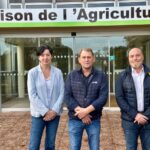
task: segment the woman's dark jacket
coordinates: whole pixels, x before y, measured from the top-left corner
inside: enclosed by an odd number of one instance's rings
[[[119,77],[116,82],[116,89],[115,87],[116,93],[116,99],[118,104],[121,109],[121,115],[122,119],[130,121],[134,121],[135,117],[136,116],[138,112],[137,107],[137,103],[136,92],[134,84],[133,77],[132,79],[131,67],[128,67],[126,70],[120,73]],[[144,88],[144,111],[142,112],[141,113],[146,116],[150,119],[150,70],[147,66],[143,65],[144,67],[145,76],[144,77],[144,84],[143,82]]]

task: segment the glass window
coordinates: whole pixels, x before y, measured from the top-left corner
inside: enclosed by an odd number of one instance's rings
[[[87,5],[87,7],[114,7],[115,5],[115,3],[111,3],[107,2],[109,3],[104,2],[103,4],[103,2],[97,3],[96,2],[92,3],[88,2]]]
[[[56,2],[64,2],[62,3],[69,2],[83,2],[85,0],[56,0]]]
[[[116,0],[87,0],[87,2],[111,2]]]
[[[0,37],[0,98],[2,101],[2,108],[17,107],[25,107],[29,108],[29,103],[27,91],[27,87],[26,83],[28,70],[37,65],[38,65],[38,60],[36,54],[37,47],[42,44],[48,44],[53,48],[54,52],[52,64],[56,66],[61,69],[63,74],[65,80],[67,75],[72,69],[79,67],[77,55],[81,48],[88,47],[92,48],[95,54],[96,58],[95,66],[96,68],[104,71],[108,75],[109,87],[109,98],[106,106],[111,107],[118,107],[115,98],[115,81],[121,71],[125,69],[128,65],[127,52],[128,49],[134,47],[138,47],[142,48],[144,53],[146,65],[150,67],[150,35],[112,36],[105,37],[105,36],[90,36],[86,36],[66,37],[29,37],[25,38],[21,37]]]
[[[118,106],[115,99],[115,82],[120,72],[122,71],[128,66],[127,51],[129,48],[138,47],[142,48],[145,56],[145,62],[150,68],[150,58],[149,60],[150,52],[150,37],[149,35],[137,36],[139,35],[135,36],[120,36],[100,37],[76,37],[75,52],[76,59],[75,64],[76,62],[76,68],[80,67],[79,66],[77,59],[77,54],[81,48],[86,47],[84,46],[89,47],[93,49],[96,57],[96,61],[95,66],[98,69],[102,70],[108,75],[109,87],[109,97],[108,101],[106,105],[108,107],[116,107]]]
[[[30,4],[25,4],[25,8],[29,9],[33,9],[46,8],[52,8],[52,5],[49,4],[45,5],[41,4],[37,5],[33,4],[35,5],[32,4],[28,5]]]
[[[82,8],[83,6],[83,4],[81,3],[56,3],[56,8]]]
[[[109,44],[108,37],[77,37],[76,40],[75,48],[76,52],[75,50],[76,62],[75,60],[76,64],[76,68],[80,67],[79,66],[78,59],[77,60],[77,55],[79,52],[81,48],[88,47],[92,48],[93,51],[95,55],[96,59],[96,61],[94,65],[98,70],[101,70],[104,71],[108,76],[109,72],[108,74],[109,66],[108,58],[109,52]],[[109,99],[106,105],[107,106],[109,106]]]
[[[1,38],[0,41],[0,81],[1,91],[0,95],[2,100],[2,108],[7,108],[11,107],[18,108],[18,107],[23,108],[29,108],[29,103],[27,91],[27,76],[28,70],[37,65],[38,65],[38,60],[36,55],[36,51],[38,46],[43,44],[47,44],[51,46],[53,48],[54,52],[52,64],[56,66],[62,70],[64,78],[66,78],[67,74],[73,69],[73,50],[71,45],[73,45],[72,42],[72,38],[55,37],[41,38],[15,38],[7,37],[5,38]]]
[[[9,0],[9,3],[22,3],[22,0]]]
[[[150,58],[149,60],[150,52],[150,36],[148,35],[142,35],[144,36],[138,35],[140,36],[136,35],[138,36],[126,36],[110,37],[110,55],[109,57],[113,59],[109,59],[110,65],[110,93],[112,98],[110,100],[110,106],[112,107],[117,106],[115,99],[114,101],[115,85],[115,81],[117,78],[120,72],[124,70],[128,65],[127,52],[127,50],[131,48],[136,47],[142,48],[145,58],[144,60],[146,64],[146,65],[150,67]]]
[[[139,2],[141,1],[137,2],[139,1],[135,2],[126,1],[122,2],[119,2],[119,6],[145,6],[147,3],[144,1],[143,1]]]
[[[52,0],[25,0],[25,3],[47,3],[52,2]]]
[[[15,4],[11,4],[8,6],[12,9],[21,9],[22,7],[22,5],[18,4],[13,5]]]

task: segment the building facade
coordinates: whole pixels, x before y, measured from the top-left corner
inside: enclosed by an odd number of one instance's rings
[[[89,47],[93,49],[96,59],[95,67],[104,71],[108,75],[109,87],[109,98],[106,107],[111,108],[118,108],[114,98],[115,85],[115,81],[119,72],[126,68],[128,64],[126,56],[127,50],[133,47],[138,47],[142,48],[145,56],[145,62],[150,68],[150,0],[1,0],[0,3],[0,109],[4,110],[8,109],[23,110],[23,108],[29,109],[29,103],[26,83],[28,70],[38,64],[36,56],[36,51],[37,47],[43,44],[48,44],[54,49],[53,64],[61,69],[65,79],[67,75],[71,70],[79,67],[77,60],[77,55],[80,49],[84,47]]]

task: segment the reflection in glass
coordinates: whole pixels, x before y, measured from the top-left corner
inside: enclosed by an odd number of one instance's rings
[[[114,56],[114,59],[110,60],[110,73],[111,71],[110,78],[110,92],[112,97],[114,97],[115,87],[115,81],[117,78],[120,72],[124,70],[128,65],[127,51],[131,48],[136,47],[138,47],[142,49],[145,57],[144,62],[146,65],[150,67],[150,58],[149,60],[150,52],[150,37],[149,35],[147,35],[142,36],[125,36],[111,37],[110,40],[110,56]],[[115,98],[111,98],[110,106],[117,106],[116,102],[113,99]]]
[[[79,67],[77,55],[81,48],[88,47],[92,48],[95,54],[96,58],[95,67],[100,70],[102,70],[108,75],[109,87],[110,93],[108,102],[106,106],[113,107],[117,107],[114,94],[115,90],[115,81],[117,78],[119,73],[123,70],[128,66],[127,50],[133,47],[138,47],[142,48],[145,57],[144,61],[146,65],[150,67],[150,35],[134,35],[130,36],[116,36],[102,37],[98,36],[74,37],[38,37],[40,38],[32,37],[25,37],[27,38],[15,37],[11,38],[11,37],[0,38],[0,95],[1,95],[0,99],[2,102],[2,108],[17,107],[21,108],[23,107],[29,108],[27,89],[26,80],[27,82],[27,74],[29,69],[39,64],[36,54],[37,47],[43,44],[47,44],[54,49],[53,64],[62,70],[64,78],[65,80],[67,75],[71,70]]]
[[[38,65],[38,59],[36,55],[37,47],[38,49],[39,45],[47,44],[53,48],[54,52],[53,60],[53,64],[62,70],[65,79],[70,70],[72,70],[73,62],[73,50],[69,46],[62,42],[63,41],[69,41],[69,43],[72,43],[72,39],[63,38],[57,37],[56,38],[52,37],[50,38],[6,38],[0,39],[0,65],[0,74],[1,90],[2,108],[15,107],[29,107],[27,91],[27,76],[28,70],[32,68],[37,65]]]
[[[102,70],[103,71],[107,74],[108,74],[108,70],[109,70],[108,66],[109,66],[108,62],[109,50],[108,37],[81,37],[77,37],[76,40],[76,47],[75,54],[77,55],[81,49],[86,47],[87,48],[92,48],[93,51],[95,55],[96,59],[96,61],[94,65],[98,70]],[[76,68],[79,68],[80,65],[78,63],[77,56],[76,58]],[[109,100],[108,103],[107,102],[106,106],[109,106]]]

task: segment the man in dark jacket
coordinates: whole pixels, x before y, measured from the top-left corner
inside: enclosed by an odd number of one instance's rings
[[[144,57],[141,49],[137,48],[132,48],[128,53],[128,58],[130,66],[124,71],[121,73],[116,83],[116,99],[118,104],[121,109],[122,122],[122,126],[124,130],[126,142],[126,150],[137,150],[138,136],[141,140],[142,150],[150,150],[150,70],[147,66],[143,64]]]
[[[78,60],[81,66],[80,70],[75,70],[70,73],[67,78],[65,86],[65,99],[69,112],[69,126],[70,146],[70,150],[80,150],[81,146],[82,137],[84,129],[86,130],[88,137],[89,144],[90,150],[99,150],[100,140],[100,118],[102,111],[102,109],[106,102],[108,97],[108,84],[107,79],[105,74],[100,71],[96,70],[93,66],[95,59],[92,49],[88,48],[85,48],[80,51]]]

